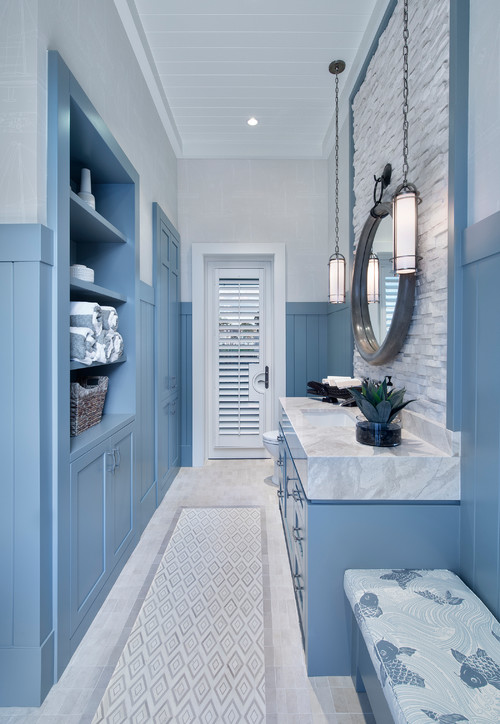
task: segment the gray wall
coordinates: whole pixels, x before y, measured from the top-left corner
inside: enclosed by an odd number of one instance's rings
[[[0,222],[46,222],[46,185],[47,49],[57,49],[140,175],[140,246],[141,280],[152,283],[152,201],[158,201],[173,223],[177,225],[177,162],[113,2],[109,0],[72,0],[66,3],[55,0],[2,0],[0,11],[0,47],[2,55],[2,92],[0,96],[0,114],[5,121],[0,136],[0,154],[4,160],[0,178]]]
[[[179,160],[179,229],[182,240],[181,284],[183,301],[192,301],[191,278],[191,245],[195,242],[211,242],[252,243],[258,251],[259,243],[286,243],[287,302],[324,302],[327,298],[328,212],[327,163],[322,160]]]

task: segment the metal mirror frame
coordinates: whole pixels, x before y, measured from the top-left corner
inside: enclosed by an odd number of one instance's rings
[[[380,203],[373,209],[364,225],[355,254],[353,270],[351,297],[351,311],[352,325],[355,342],[361,356],[372,365],[382,365],[392,360],[400,351],[404,343],[413,315],[416,281],[416,273],[400,274],[397,299],[391,325],[383,342],[380,346],[375,336],[370,318],[367,296],[367,276],[368,262],[376,232],[383,218],[392,214],[392,205]]]

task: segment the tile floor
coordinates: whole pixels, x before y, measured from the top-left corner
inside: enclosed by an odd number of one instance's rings
[[[272,470],[272,462],[268,460],[211,461],[202,468],[182,468],[142,536],[137,546],[59,681],[52,689],[40,708],[0,708],[0,724],[90,724],[139,611],[170,537],[180,507],[239,506],[262,506],[265,511],[268,555],[263,560],[265,590],[269,591],[269,599],[265,599],[266,724],[375,724],[366,696],[355,692],[349,677],[307,677],[290,573],[277,502],[276,489],[268,480]]]

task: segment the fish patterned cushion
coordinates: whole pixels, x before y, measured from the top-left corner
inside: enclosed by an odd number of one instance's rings
[[[344,579],[344,587],[395,721],[399,724],[429,724],[433,721],[442,724],[468,722],[475,724],[500,724],[500,625],[486,607],[456,575],[446,570],[347,570]]]

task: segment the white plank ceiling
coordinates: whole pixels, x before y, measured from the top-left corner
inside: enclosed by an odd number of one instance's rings
[[[383,0],[114,0],[177,155],[186,158],[325,158],[331,150],[334,131],[335,78],[328,70],[330,61],[341,58],[346,62],[346,70],[340,77],[341,117],[345,117],[348,97],[389,0]],[[246,122],[253,115],[259,124],[251,128]]]

